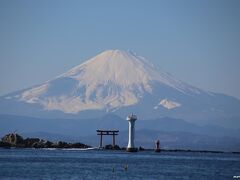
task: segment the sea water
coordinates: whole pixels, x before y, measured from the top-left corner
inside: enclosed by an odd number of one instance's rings
[[[134,153],[130,153],[123,151],[90,150],[88,151],[72,150],[40,149],[0,149],[0,179],[85,179],[99,179],[103,180],[108,179],[130,179],[128,180],[139,179],[149,180],[154,179],[206,179],[240,179],[240,154],[224,153],[208,153],[186,152],[166,152],[156,153],[152,151],[145,151]]]

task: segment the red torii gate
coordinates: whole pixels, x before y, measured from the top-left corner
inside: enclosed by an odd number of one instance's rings
[[[100,148],[102,148],[102,139],[103,141],[102,136],[105,135],[112,135],[113,137],[113,144],[112,144],[114,148],[115,144],[115,135],[118,135],[119,130],[95,130],[97,131],[97,135],[100,135]]]

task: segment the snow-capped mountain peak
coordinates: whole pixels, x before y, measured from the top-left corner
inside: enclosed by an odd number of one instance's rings
[[[131,53],[123,51],[117,50],[108,50],[100,54],[84,63],[80,65],[75,67],[63,75],[65,77],[70,77],[78,80],[81,82],[87,83],[91,82],[91,84],[104,84],[109,82],[113,82],[119,85],[124,87],[128,87],[134,84],[143,84],[146,88],[146,82],[155,78],[156,74],[155,70],[150,69],[150,65],[142,60],[143,59],[138,58]]]
[[[47,110],[59,110],[68,113],[78,113],[87,110],[99,110],[114,111],[122,107],[132,106],[141,102],[147,94],[155,97],[156,87],[161,88],[169,88],[183,94],[193,94],[202,93],[199,89],[191,86],[178,80],[167,73],[160,71],[158,67],[152,64],[144,58],[130,51],[112,50],[107,50],[79,65],[71,69],[65,73],[41,85],[24,91],[18,96],[20,101],[28,103],[34,103],[42,105]]]
[[[76,79],[81,82],[87,83],[91,82],[92,85],[101,84],[105,84],[109,82],[113,82],[123,87],[128,87],[134,85],[139,85],[143,86],[146,91],[150,92],[151,88],[149,84],[152,81],[157,81],[161,83],[186,93],[189,91],[199,92],[200,90],[184,83],[171,76],[170,74],[160,71],[158,67],[153,65],[149,61],[142,57],[131,51],[111,50],[107,50],[85,62],[73,68],[66,73],[61,76],[66,77],[70,77]]]
[[[233,117],[239,117],[240,107],[240,102],[235,98],[220,94],[208,92],[192,86],[179,80],[168,73],[164,72],[144,58],[131,51],[111,50],[107,50],[62,74],[46,82],[31,88],[17,92],[9,94],[0,98],[0,111],[5,114],[17,114],[39,116],[45,115],[55,117],[70,116],[86,118],[99,116],[99,113],[103,115],[110,112],[123,117],[132,112],[137,114],[143,119],[157,118],[165,116],[177,118],[182,118],[191,122],[196,121],[202,122],[208,119],[225,119]],[[225,126],[228,121],[222,121]]]

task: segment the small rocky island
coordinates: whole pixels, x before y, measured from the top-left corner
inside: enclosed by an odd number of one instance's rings
[[[69,143],[61,141],[59,141],[55,143],[50,141],[46,141],[42,139],[38,138],[28,138],[24,139],[23,137],[18,134],[14,133],[11,133],[6,135],[2,138],[1,139],[0,143],[0,147],[9,148],[13,147],[20,148],[88,148],[92,147],[85,144],[79,143]]]

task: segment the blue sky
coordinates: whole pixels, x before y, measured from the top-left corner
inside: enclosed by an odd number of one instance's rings
[[[0,95],[36,85],[54,77],[107,49],[131,50],[143,56],[180,79],[203,89],[227,94],[240,98],[240,10],[240,0],[201,0],[197,1],[179,0],[168,0],[164,1],[158,0],[107,0],[95,1],[87,0],[83,1],[77,0],[63,1],[53,0],[31,1],[17,1],[0,0]]]

